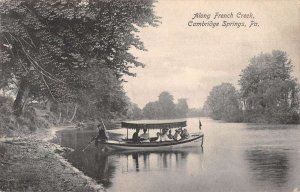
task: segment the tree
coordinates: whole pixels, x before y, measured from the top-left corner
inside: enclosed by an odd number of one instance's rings
[[[176,116],[180,118],[184,118],[187,117],[187,113],[189,112],[189,108],[187,102],[187,100],[183,98],[179,98],[181,99],[178,99],[178,103],[176,105]]]
[[[252,58],[249,65],[241,72],[239,83],[241,87],[241,96],[245,109],[247,113],[246,117],[249,117],[249,121],[256,121],[271,122],[286,123],[299,122],[299,86],[295,78],[291,76],[293,66],[291,60],[289,60],[286,53],[282,51],[276,50],[269,54],[270,53],[261,54]]]
[[[158,102],[161,107],[162,115],[161,113],[161,118],[165,119],[170,118],[174,118],[176,114],[175,109],[175,105],[173,101],[174,99],[172,95],[169,92],[165,91],[159,95],[159,97]]]
[[[211,110],[208,104],[208,103],[207,99],[203,106],[200,112],[201,116],[208,116],[206,117],[210,116],[211,112]]]
[[[162,119],[163,117],[162,118],[163,111],[161,106],[159,102],[157,101],[153,102],[151,102],[147,103],[143,109],[143,116],[148,119]]]
[[[121,82],[114,75],[112,70],[104,66],[95,66],[88,70],[88,74],[85,78],[90,82],[90,88],[87,88],[81,91],[78,101],[79,106],[78,119],[83,120],[88,117],[95,119],[101,120],[101,118],[108,119],[116,118],[125,115],[128,102],[128,99],[123,89]]]
[[[143,117],[143,111],[139,108],[137,104],[133,103],[129,103],[127,106],[127,112],[126,114],[127,118],[132,119],[142,119]]]
[[[206,102],[209,108],[210,108],[211,114],[210,114],[213,119],[231,121],[240,121],[241,108],[240,109],[239,98],[238,93],[232,84],[228,83],[221,83],[223,84],[213,87],[208,97]]]
[[[28,97],[32,97],[39,100],[51,100],[57,102],[76,102],[80,99],[81,91],[89,87],[91,83],[85,77],[87,71],[95,66],[105,66],[111,70],[113,75],[119,80],[125,75],[134,75],[128,70],[133,67],[144,66],[128,51],[132,47],[141,50],[145,49],[137,34],[137,26],[142,27],[149,25],[155,26],[158,22],[158,18],[153,13],[153,1],[143,0],[92,0],[86,1],[72,0],[68,1],[52,0],[9,0],[0,2],[1,29],[0,36],[0,59],[1,78],[0,89],[12,82],[18,91],[13,105],[15,116],[22,115],[22,109]]]

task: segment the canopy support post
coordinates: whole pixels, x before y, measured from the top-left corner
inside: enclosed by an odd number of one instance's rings
[[[128,139],[128,127],[127,129],[127,141]]]
[[[162,138],[161,139],[162,134],[162,129],[160,127],[160,141],[163,141],[161,140]]]

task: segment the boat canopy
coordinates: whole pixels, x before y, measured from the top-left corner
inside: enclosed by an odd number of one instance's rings
[[[139,128],[142,129],[146,128],[147,129],[156,129],[173,128],[177,128],[186,127],[187,125],[187,124],[186,120],[140,120],[138,121],[129,121],[121,122],[121,126],[124,128],[135,129]]]

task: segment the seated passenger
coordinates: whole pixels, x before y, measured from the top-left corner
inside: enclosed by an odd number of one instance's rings
[[[183,129],[180,135],[181,137],[181,139],[185,139],[189,138],[189,134],[186,129]]]
[[[167,134],[168,130],[167,129],[163,129],[163,132],[161,136],[161,141],[170,141],[173,139],[169,139],[168,135]]]
[[[173,139],[173,136],[171,130],[169,130],[168,137],[169,139]]]
[[[177,129],[176,128],[175,133],[173,137],[174,140],[177,141],[181,139],[180,132],[181,134],[181,130],[179,129]]]
[[[170,141],[174,139],[169,139],[168,135],[167,134],[163,134],[161,137],[161,141]]]
[[[140,135],[140,140],[143,142],[150,142],[149,135],[147,132],[147,129],[143,129],[143,133]]]
[[[161,133],[157,132],[157,140],[156,138],[155,142],[160,142],[161,140]]]
[[[140,129],[136,129],[136,131],[133,135],[132,137],[133,143],[140,143],[140,137],[138,136],[139,132]]]

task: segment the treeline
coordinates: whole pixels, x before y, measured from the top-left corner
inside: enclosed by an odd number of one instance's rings
[[[226,83],[213,87],[208,96],[203,108],[213,119],[223,120],[231,122],[253,122],[276,123],[299,123],[300,101],[300,87],[295,78],[291,75],[293,68],[292,61],[288,59],[287,55],[284,51],[275,50],[270,53],[262,53],[259,55],[252,58],[249,65],[241,71],[239,82],[240,90],[237,90],[232,84]]]
[[[145,51],[144,46],[137,35],[138,27],[153,26],[158,25],[158,17],[153,14],[153,1],[135,0],[124,1],[120,0],[112,1],[99,0],[79,1],[75,0],[67,1],[46,0],[34,1],[21,0],[17,1],[0,1],[1,28],[0,35],[0,94],[11,99],[2,99],[4,103],[0,105],[12,118],[8,120],[14,125],[23,119],[29,122],[35,121],[35,113],[25,113],[31,110],[46,110],[51,112],[59,122],[65,122],[108,119],[126,116],[130,102],[125,93],[122,86],[124,75],[135,76],[130,72],[130,68],[143,66],[129,50],[133,47],[139,50]]]
[[[189,114],[190,110],[186,99],[182,98],[178,99],[177,103],[174,103],[174,97],[169,92],[165,91],[163,91],[158,97],[157,101],[147,103],[143,109],[140,109],[136,104],[132,105],[131,112],[128,116],[131,119],[167,119],[182,118],[186,118]],[[197,112],[194,108],[192,112],[192,115],[198,116]]]

